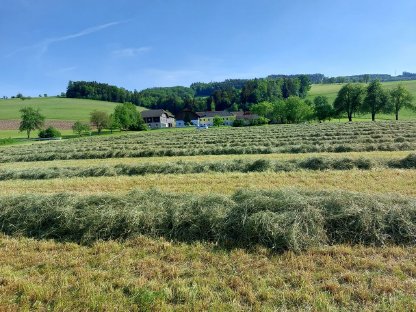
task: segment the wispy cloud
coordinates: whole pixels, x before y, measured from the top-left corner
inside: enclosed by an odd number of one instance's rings
[[[132,57],[142,54],[151,50],[151,47],[145,46],[144,47],[134,48],[127,48],[115,50],[112,53],[113,56],[120,57]]]
[[[71,34],[59,37],[52,38],[48,38],[36,44],[29,46],[23,47],[12,52],[7,55],[8,58],[20,52],[30,49],[38,49],[39,56],[40,56],[47,52],[48,49],[52,44],[69,40],[74,39],[92,34],[114,26],[121,24],[127,21],[116,21],[84,29],[76,33]]]

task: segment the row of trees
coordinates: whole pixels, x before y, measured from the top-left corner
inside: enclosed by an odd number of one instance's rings
[[[268,101],[264,101],[250,106],[250,111],[262,117],[267,118],[270,122],[275,123],[297,123],[306,121],[310,120],[314,118],[314,111],[312,103],[308,100],[304,100],[299,97],[295,96],[291,96],[288,98],[275,101],[272,102]]]
[[[130,103],[124,103],[116,106],[112,114],[108,114],[107,112],[95,110],[90,114],[90,123],[84,123],[80,121],[76,121],[72,127],[74,133],[80,136],[86,133],[90,133],[92,124],[97,130],[99,135],[103,129],[109,129],[111,132],[116,129],[125,130],[134,130],[136,131],[147,130],[147,126],[134,104]],[[35,109],[32,107],[25,107],[20,110],[21,118],[19,129],[20,132],[26,132],[28,140],[30,138],[31,132],[35,130],[40,130],[39,137],[44,138],[48,138],[60,136],[59,131],[51,127],[44,129],[45,120],[45,116],[41,114],[39,109]]]
[[[90,125],[91,123],[97,130],[100,135],[103,129],[108,129],[112,132],[117,129],[121,131],[132,130],[138,131],[147,130],[147,126],[144,122],[141,116],[140,112],[138,112],[135,105],[131,103],[124,103],[116,106],[112,114],[108,114],[107,112],[95,110],[92,112],[90,114],[90,124],[83,123],[80,121],[75,122],[72,128],[75,133],[80,136],[90,131]]]
[[[383,87],[380,81],[376,80],[369,83],[367,87],[360,84],[349,83],[343,86],[338,93],[333,105],[333,115],[338,116],[341,114],[346,113],[349,121],[352,121],[353,115],[356,113],[370,113],[373,121],[375,122],[376,114],[383,113],[394,113],[397,121],[399,118],[399,113],[402,108],[406,107],[412,109],[416,108],[413,98],[409,91],[404,86],[400,85],[391,90],[388,90]]]
[[[286,99],[275,101],[264,101],[250,106],[250,111],[268,119],[274,123],[296,123],[311,120],[325,121],[334,118],[340,118],[346,115],[350,122],[356,113],[370,113],[374,122],[377,113],[394,113],[397,121],[399,118],[399,113],[402,108],[416,109],[416,106],[410,93],[406,88],[400,85],[391,90],[384,89],[380,81],[373,81],[366,86],[359,84],[354,84],[350,83],[343,86],[340,90],[333,104],[331,104],[326,96],[319,96],[315,97],[313,102],[307,99],[305,100],[295,96],[291,96]]]

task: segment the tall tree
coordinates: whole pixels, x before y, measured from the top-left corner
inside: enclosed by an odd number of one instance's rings
[[[374,80],[368,85],[366,95],[363,104],[361,108],[362,111],[371,113],[372,121],[375,121],[375,116],[376,114],[384,111],[388,111],[389,105],[389,94],[383,87],[379,80]]]
[[[297,123],[309,120],[313,115],[313,111],[311,107],[304,102],[303,100],[298,97],[294,96],[292,96],[285,100],[285,115],[287,122],[292,123]]]
[[[356,84],[348,83],[342,87],[338,93],[334,103],[335,114],[339,114],[343,112],[347,113],[348,120],[351,121],[353,116],[354,112],[358,111],[362,104],[365,92],[364,88],[360,84]]]
[[[119,125],[121,130],[127,130],[138,123],[138,113],[135,105],[131,103],[122,103],[124,104],[120,104],[115,107],[113,116],[117,120],[117,124]]]
[[[392,90],[390,92],[391,100],[394,112],[395,112],[396,120],[400,119],[399,118],[399,111],[404,107],[416,110],[416,105],[413,101],[413,97],[407,89],[400,84]]]
[[[251,112],[263,117],[265,117],[269,119],[272,119],[273,117],[273,112],[274,108],[272,103],[264,101],[250,106],[250,110]]]
[[[95,110],[90,114],[90,122],[96,127],[99,134],[101,133],[102,129],[107,128],[109,125],[110,120],[109,116],[106,112]]]
[[[35,109],[31,107],[25,107],[21,109],[20,110],[21,116],[21,120],[19,128],[20,132],[26,131],[28,140],[30,138],[30,134],[32,130],[38,129],[39,130],[43,127],[45,118],[44,116],[40,114],[39,109]]]

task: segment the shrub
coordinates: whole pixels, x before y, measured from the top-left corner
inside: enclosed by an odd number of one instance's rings
[[[57,138],[61,137],[61,133],[56,128],[52,127],[47,127],[49,128],[40,131],[38,135],[40,139],[41,138]]]

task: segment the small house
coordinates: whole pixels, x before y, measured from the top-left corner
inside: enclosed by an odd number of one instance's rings
[[[208,111],[204,112],[197,112],[196,114],[198,117],[198,125],[201,126],[210,126],[210,127],[214,125],[214,117],[219,117],[222,121],[224,125],[231,126],[236,118],[236,117],[233,113],[226,111]]]
[[[154,109],[152,110],[146,110],[141,112],[141,115],[144,121],[148,126],[148,127],[152,129],[165,128],[169,128],[176,127],[176,125],[175,116],[171,113],[162,109]]]

